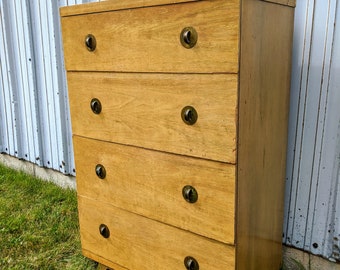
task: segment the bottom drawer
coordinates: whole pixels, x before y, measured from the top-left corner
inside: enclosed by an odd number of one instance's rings
[[[187,268],[184,264],[185,258],[191,257],[195,259],[199,265],[199,270],[210,270],[221,269],[228,270],[235,269],[235,250],[234,246],[227,245],[156,221],[140,216],[98,201],[79,196],[78,201],[82,248],[85,255],[116,270],[120,269],[139,270],[144,270],[156,269],[165,270],[196,269],[194,268]]]

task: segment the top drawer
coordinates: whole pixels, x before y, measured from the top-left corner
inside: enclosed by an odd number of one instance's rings
[[[204,1],[130,9],[81,15],[62,17],[62,24],[66,70],[93,71],[144,72],[175,72],[212,73],[219,72],[238,73],[239,8],[239,0],[216,0],[214,1]],[[181,43],[180,37],[182,30],[187,27],[193,27],[197,34],[197,43],[191,48],[185,48]],[[194,29],[188,34],[184,34],[184,39],[188,42],[193,40]],[[91,52],[86,45],[86,39],[91,46],[95,43],[95,49]]]

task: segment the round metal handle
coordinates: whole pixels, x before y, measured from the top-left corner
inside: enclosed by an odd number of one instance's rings
[[[185,27],[182,31],[180,35],[180,39],[182,46],[189,49],[190,48],[194,47],[196,44],[198,39],[198,35],[196,30],[192,27]]]
[[[85,39],[85,43],[86,47],[89,51],[94,51],[96,48],[96,39],[92,34],[88,34]]]
[[[187,106],[183,108],[181,114],[182,120],[188,125],[192,125],[196,123],[198,118],[198,114],[194,107],[190,106]]]
[[[97,164],[95,168],[96,175],[101,179],[104,179],[106,176],[106,170],[104,166],[100,164]]]
[[[109,229],[105,224],[101,224],[99,227],[99,231],[101,235],[105,238],[109,238],[110,234],[110,230]]]
[[[91,100],[90,106],[93,112],[93,113],[98,114],[100,114],[102,109],[102,106],[100,101],[96,98],[95,98]]]
[[[199,270],[199,265],[196,259],[190,256],[186,256],[184,260],[184,264],[187,270]]]
[[[186,201],[190,203],[194,203],[197,202],[198,198],[198,194],[196,189],[192,186],[188,185],[183,187],[182,192],[183,197]]]

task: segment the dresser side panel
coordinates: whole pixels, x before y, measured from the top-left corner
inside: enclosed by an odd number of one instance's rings
[[[289,104],[291,57],[294,9],[290,7],[262,1],[243,0],[241,11],[241,39],[239,103],[237,189],[237,220],[236,233],[237,255],[237,270],[279,269],[281,262],[281,250],[283,215],[287,136]]]

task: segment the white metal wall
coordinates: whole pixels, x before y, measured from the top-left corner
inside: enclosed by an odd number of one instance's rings
[[[289,130],[289,141],[287,163],[287,177],[285,211],[284,235],[283,239],[284,243],[310,252],[314,254],[320,254],[333,261],[340,260],[339,248],[340,228],[340,192],[339,188],[340,150],[340,13],[340,3],[336,0],[297,0],[295,19],[294,45],[291,92],[291,104]]]
[[[74,174],[74,165],[66,82],[64,69],[60,28],[59,7],[69,5],[92,2],[88,0],[63,0],[54,1],[38,0],[0,0],[0,118],[0,152],[4,153],[68,174]]]
[[[289,137],[287,164],[287,180],[283,242],[288,245],[321,255],[333,261],[340,260],[340,187],[339,183],[340,173],[340,7],[337,0],[297,0],[295,21]],[[42,0],[0,0],[0,151],[45,167],[60,171],[66,174],[75,174],[66,83],[64,71],[58,7],[62,6],[97,1],[67,0],[50,1]]]

